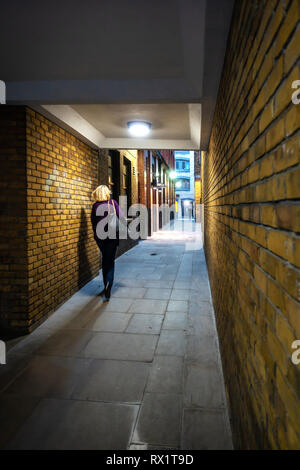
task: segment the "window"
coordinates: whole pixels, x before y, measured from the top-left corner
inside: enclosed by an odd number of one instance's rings
[[[113,164],[111,155],[109,155],[108,158],[108,178],[109,186],[113,185]]]
[[[128,168],[127,164],[124,163],[123,166],[123,188],[126,189],[128,188]]]
[[[176,182],[176,189],[180,191],[189,191],[190,189],[190,178],[178,178]]]
[[[189,172],[190,170],[190,163],[189,159],[176,159],[176,170],[180,172]]]

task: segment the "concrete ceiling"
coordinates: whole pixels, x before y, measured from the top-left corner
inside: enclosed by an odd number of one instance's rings
[[[47,3],[36,0],[10,0],[1,6],[1,16],[6,19],[1,23],[0,38],[2,46],[0,52],[1,74],[0,79],[6,82],[7,102],[13,104],[27,103],[80,135],[84,127],[90,131],[83,137],[95,145],[107,145],[117,141],[124,148],[137,148],[138,143],[134,138],[131,142],[124,125],[134,113],[141,119],[151,118],[154,127],[148,144],[161,143],[161,148],[207,148],[232,11],[233,0],[53,0]],[[143,141],[140,145],[153,148]],[[95,140],[89,140],[93,133]]]
[[[152,123],[151,138],[156,139],[162,139],[167,133],[171,139],[191,139],[190,133],[189,110],[187,104],[119,104],[107,105],[75,105],[71,107],[93,125],[98,130],[108,138],[128,138],[127,122],[132,120],[144,120]]]
[[[75,132],[79,137],[84,136],[87,141],[97,147],[102,148],[147,149],[199,149],[200,143],[201,113],[201,104],[196,103],[188,104],[183,103],[179,104],[127,104],[61,105],[43,105],[42,110],[44,114],[69,130]],[[133,120],[143,120],[151,123],[152,129],[149,137],[136,139],[130,136],[127,126],[127,122]]]

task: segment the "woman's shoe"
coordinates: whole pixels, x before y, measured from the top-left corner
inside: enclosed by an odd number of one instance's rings
[[[105,296],[107,300],[110,299],[110,294],[112,286],[110,283],[107,283],[105,287]]]

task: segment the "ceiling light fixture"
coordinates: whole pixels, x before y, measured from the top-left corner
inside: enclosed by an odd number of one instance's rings
[[[147,136],[150,132],[151,128],[151,124],[147,122],[141,121],[131,121],[126,124],[129,130],[129,131],[133,136],[138,137],[143,137]]]

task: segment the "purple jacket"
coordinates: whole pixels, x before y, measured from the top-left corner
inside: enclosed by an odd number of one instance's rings
[[[110,201],[95,202],[92,207],[91,216],[91,220],[94,234],[94,238],[97,239],[96,233],[96,229],[98,222],[102,220],[106,215],[107,217],[109,210],[112,214],[114,210],[113,206],[113,202],[114,204],[117,216],[120,217],[124,217],[124,215],[118,204],[115,200],[108,200]],[[105,205],[107,206],[107,210],[105,210],[103,215],[101,216],[97,216],[96,214],[97,208],[101,205]]]

